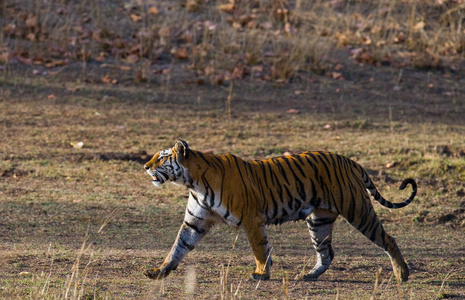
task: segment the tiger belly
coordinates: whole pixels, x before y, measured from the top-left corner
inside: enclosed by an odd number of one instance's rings
[[[272,224],[276,225],[291,221],[305,220],[310,213],[315,209],[313,205],[307,204],[309,205],[305,205],[294,211],[290,211],[290,212],[283,207],[282,207],[277,210],[277,214],[275,215],[274,211],[268,212],[267,215],[267,224]]]

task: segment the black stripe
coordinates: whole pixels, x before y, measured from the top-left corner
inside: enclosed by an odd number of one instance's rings
[[[192,251],[195,247],[191,245],[186,242],[181,238],[179,238],[180,244],[179,242],[179,246],[182,246],[180,247],[190,250],[188,251]]]
[[[207,165],[213,168],[213,166],[210,162],[210,161],[206,159],[202,152],[198,151],[200,152],[197,152],[197,153]]]
[[[201,234],[205,234],[205,230],[194,225],[189,223],[186,221],[184,221],[185,226],[186,225],[195,231],[196,233]]]
[[[201,220],[205,220],[202,218],[197,216],[192,212],[188,209],[187,210],[188,214],[195,218]]]
[[[290,157],[294,158],[292,159],[292,163],[293,162],[295,167],[298,169],[302,176],[302,177],[306,178],[306,174],[305,173],[301,166],[297,163],[296,162],[297,159],[300,163],[300,164],[304,164],[303,163],[301,159],[298,155],[295,155]]]
[[[190,192],[190,194],[196,202],[201,208],[209,210],[208,209],[208,208],[201,203],[198,199],[196,195],[194,193]]]
[[[335,218],[319,218],[314,221],[310,218],[306,220],[308,224],[312,227],[317,227],[330,224],[334,222],[335,220]]]

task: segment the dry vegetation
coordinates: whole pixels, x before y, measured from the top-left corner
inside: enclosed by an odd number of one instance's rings
[[[465,225],[465,122],[464,39],[465,5],[462,1],[367,1],[149,1],[26,1],[0,0],[0,203],[0,298],[19,299],[210,298],[347,299],[460,299],[465,297],[465,250],[463,244]],[[416,177],[420,192],[412,204],[397,212],[374,205],[385,226],[396,238],[412,271],[409,282],[399,285],[393,280],[389,263],[384,253],[341,219],[337,222],[334,243],[336,257],[330,269],[316,282],[295,281],[293,277],[313,264],[314,252],[304,223],[295,223],[269,227],[274,263],[270,282],[247,281],[255,260],[242,232],[218,225],[166,281],[156,282],[145,279],[141,272],[160,263],[170,248],[182,219],[186,201],[186,190],[171,185],[155,189],[141,166],[154,152],[171,146],[178,137],[187,140],[193,148],[255,159],[312,149],[328,150],[347,155],[366,167],[384,196],[398,202],[407,195],[396,190],[402,178]]]

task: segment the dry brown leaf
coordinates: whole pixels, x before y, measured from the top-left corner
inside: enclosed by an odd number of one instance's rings
[[[229,3],[225,4],[222,4],[218,6],[218,9],[227,13],[233,13],[233,12],[235,8],[235,7],[234,3]]]
[[[29,14],[25,22],[26,26],[30,28],[34,28],[37,24],[37,16],[31,15],[33,14]]]
[[[235,67],[231,75],[232,78],[235,79],[242,79],[244,75],[245,71],[244,65],[239,67]]]
[[[45,64],[45,67],[50,68],[58,66],[63,66],[67,65],[67,61],[65,60],[54,60]]]
[[[31,65],[33,64],[33,62],[31,58],[27,58],[22,56],[16,56],[16,58],[19,62],[24,64]]]
[[[399,164],[396,162],[389,162],[387,163],[386,164],[386,168],[391,168],[396,166]]]
[[[149,9],[149,13],[153,15],[155,15],[159,14],[159,10],[158,10],[157,6],[151,6]]]
[[[204,71],[205,73],[205,75],[209,76],[213,74],[214,74],[215,70],[213,66],[211,65],[207,65],[209,66],[206,66]]]
[[[187,49],[182,47],[178,48],[176,48],[175,53],[176,58],[181,59],[187,59],[188,55]]]
[[[288,114],[299,114],[300,112],[299,110],[295,109],[289,109],[285,112]]]
[[[237,30],[238,29],[242,28],[242,25],[241,24],[237,22],[233,22],[232,25],[233,28]]]
[[[9,52],[5,51],[1,53],[0,54],[0,64],[5,64],[9,62],[11,57]]]
[[[252,72],[255,73],[259,73],[263,72],[263,66],[259,65],[257,66],[253,66],[251,69]]]
[[[142,20],[142,17],[139,15],[132,13],[130,16],[131,20],[134,22],[138,22]]]
[[[105,83],[111,83],[112,79],[113,78],[111,78],[107,75],[106,75],[102,78],[102,82]]]
[[[394,42],[397,43],[402,43],[406,41],[407,37],[403,32],[399,32],[401,33],[398,33],[396,37],[394,38]]]
[[[332,72],[331,75],[333,79],[343,80],[344,78],[342,74],[343,73],[337,72]]]
[[[166,38],[170,37],[171,33],[171,28],[168,26],[162,26],[158,31],[158,35],[161,37]]]
[[[343,65],[339,63],[340,64],[336,64],[334,68],[335,71],[338,71],[342,69],[343,67]]]
[[[199,10],[200,8],[200,6],[197,0],[187,0],[185,4],[185,7],[187,11],[191,12],[195,12]]]
[[[32,33],[28,33],[27,36],[26,36],[29,41],[34,41],[36,40],[36,36],[35,34],[31,32]]]
[[[139,61],[139,56],[135,54],[130,54],[132,55],[128,55],[125,60],[126,62],[131,63],[137,63],[135,62]]]
[[[10,24],[6,24],[3,28],[3,33],[7,36],[11,36],[11,37],[15,36],[16,32],[17,29],[15,24],[11,23]]]
[[[426,25],[427,24],[423,21],[422,21],[418,22],[418,23],[414,25],[413,29],[415,30],[413,31],[418,31],[422,29],[424,29],[424,28]]]

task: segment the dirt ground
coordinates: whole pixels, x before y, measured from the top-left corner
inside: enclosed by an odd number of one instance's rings
[[[153,61],[129,63],[130,53],[122,60],[115,59],[107,48],[94,45],[88,60],[36,57],[19,50],[4,63],[0,52],[0,254],[0,298],[7,299],[236,299],[465,299],[465,85],[463,53],[455,52],[442,60],[442,65],[407,65],[356,59],[344,46],[333,53],[336,61],[323,69],[300,71],[284,79],[274,78],[265,58],[262,78],[244,73],[241,78],[228,78],[226,73],[207,75],[208,65],[201,73],[182,58],[184,45],[176,34],[172,41],[177,59],[169,59],[169,53],[157,53]],[[247,279],[254,268],[254,257],[243,232],[222,225],[214,228],[169,277],[162,281],[151,281],[143,276],[144,269],[158,266],[169,251],[183,219],[188,190],[172,185],[155,188],[142,166],[155,152],[171,147],[178,138],[186,140],[192,148],[217,153],[232,153],[246,159],[258,159],[309,150],[326,150],[346,155],[364,166],[385,198],[399,203],[408,196],[397,189],[403,178],[412,177],[418,182],[418,195],[410,205],[400,210],[389,210],[374,202],[374,207],[388,233],[396,238],[410,269],[409,282],[399,284],[394,280],[388,256],[341,218],[337,220],[333,240],[335,258],[329,270],[314,282],[295,281],[295,276],[311,268],[316,257],[304,221],[268,227],[273,259],[271,280],[258,282]],[[23,14],[20,1],[5,1],[0,12],[17,11],[25,23],[24,28],[3,27],[4,41],[20,49],[32,33],[41,37],[33,18],[41,7],[25,7],[32,12]],[[101,26],[116,23],[133,32],[141,12],[126,0],[114,7],[103,1],[109,12]],[[55,30],[71,26],[85,41],[90,15],[100,13],[96,8],[89,15],[79,14],[80,28],[71,22],[53,24],[47,36],[52,39]],[[331,3],[346,3],[348,9],[352,1],[319,1],[326,9],[339,14],[345,7],[332,8]],[[124,20],[110,18],[121,9],[130,11]],[[56,18],[74,12],[58,10],[50,4],[49,12],[57,12]],[[460,18],[461,9],[448,10],[446,16]],[[172,1],[161,1],[160,9],[171,9]],[[203,16],[203,6],[192,18],[200,20]],[[98,51],[105,51],[105,62],[99,61]],[[148,65],[149,78],[138,71]],[[222,25],[234,26],[221,14]],[[305,16],[288,23],[297,27]],[[183,14],[186,7],[172,6]],[[85,1],[75,9],[86,10]],[[168,24],[177,24],[171,15]],[[403,6],[409,1],[397,1]]]
[[[0,269],[0,293],[2,298],[94,298],[262,298],[369,299],[372,295],[381,299],[428,299],[445,298],[460,299],[465,297],[464,198],[463,137],[464,125],[463,78],[445,79],[441,73],[427,73],[410,70],[404,72],[405,92],[400,94],[392,89],[396,76],[390,70],[354,65],[354,81],[340,81],[318,76],[314,82],[282,85],[254,82],[236,82],[233,88],[230,114],[226,105],[230,86],[192,86],[180,80],[168,87],[124,81],[116,85],[94,84],[71,78],[74,72],[62,77],[14,76],[2,79],[1,96],[1,152]],[[313,263],[314,254],[304,222],[269,227],[274,263],[271,281],[259,282],[247,280],[255,262],[243,233],[220,225],[210,233],[170,277],[161,282],[146,280],[141,273],[145,268],[159,265],[170,248],[182,221],[188,191],[175,186],[154,187],[141,166],[154,152],[172,145],[177,138],[185,138],[193,148],[221,153],[230,152],[246,158],[260,158],[308,149],[321,149],[339,152],[357,160],[369,170],[383,194],[394,201],[399,201],[407,195],[396,190],[401,178],[412,176],[419,182],[419,194],[411,206],[393,212],[374,204],[388,231],[397,239],[411,270],[409,282],[399,285],[394,282],[388,257],[341,218],[337,223],[334,240],[336,257],[330,269],[315,282],[295,281],[294,277]],[[440,89],[424,91],[424,77],[432,78]],[[378,78],[377,84],[362,80],[367,73]]]

